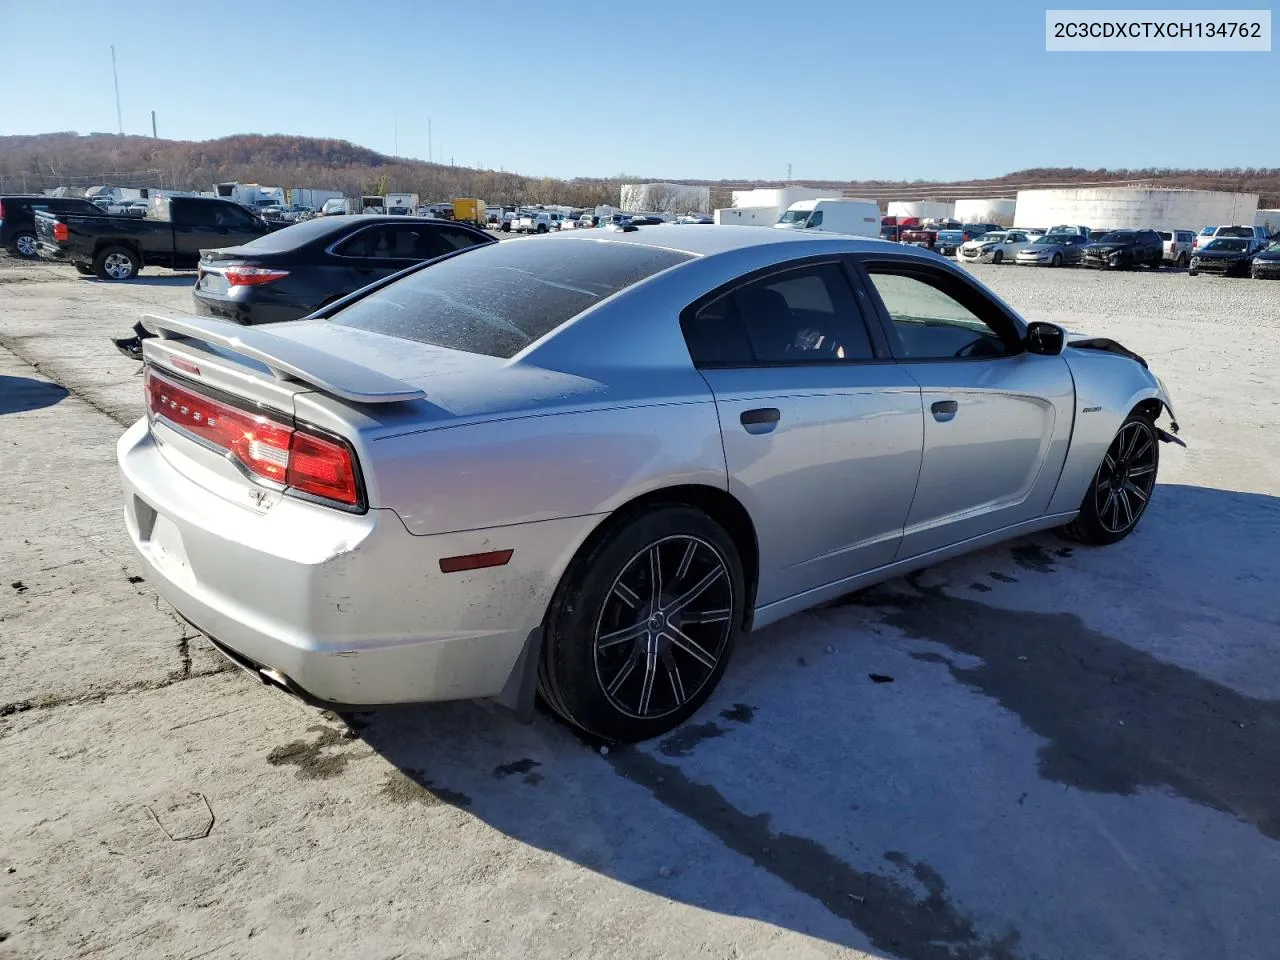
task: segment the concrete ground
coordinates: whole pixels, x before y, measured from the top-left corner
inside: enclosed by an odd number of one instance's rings
[[[157,601],[126,544],[113,459],[115,438],[142,410],[137,366],[109,347],[146,309],[185,310],[192,278],[153,269],[121,286],[0,257],[0,823],[0,958],[361,957],[867,957],[921,960],[1272,958],[1280,937],[1280,552],[1280,284],[1158,273],[1095,274],[1005,266],[974,270],[1026,315],[1117,338],[1146,357],[1171,388],[1189,450],[1164,446],[1160,485],[1138,533],[1114,548],[1087,549],[1044,535],[1000,546],[860,594],[745,637],[717,693],[687,725],[661,741],[601,754],[543,715],[526,727],[488,704],[463,703],[340,718],[305,708],[233,669]]]

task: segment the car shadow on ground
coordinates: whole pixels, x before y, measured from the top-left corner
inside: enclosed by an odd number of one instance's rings
[[[0,415],[15,413],[38,409],[56,404],[69,395],[68,391],[60,385],[52,382],[31,378],[0,375]]]
[[[131,285],[170,287],[192,286],[195,282],[196,272],[182,274],[156,275],[139,275],[127,281],[102,280],[94,276],[83,276],[84,280],[98,283],[114,284],[119,283]]]
[[[1280,882],[1280,683],[1280,605],[1273,597],[1280,574],[1280,498],[1162,484],[1140,531],[1117,547],[1094,550],[1043,535],[990,549],[848,597],[744,638],[719,690],[695,717],[664,739],[603,751],[543,715],[527,726],[484,704],[450,704],[344,717],[351,730],[397,768],[379,788],[386,803],[457,805],[508,836],[645,891],[722,914],[747,917],[883,956],[922,960],[1072,955],[1144,957],[1263,956],[1280,932],[1269,894]]]

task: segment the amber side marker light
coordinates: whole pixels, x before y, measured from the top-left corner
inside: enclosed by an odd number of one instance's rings
[[[507,564],[513,554],[513,549],[503,550],[444,558],[439,561],[440,568],[443,573],[460,572],[503,565]]]

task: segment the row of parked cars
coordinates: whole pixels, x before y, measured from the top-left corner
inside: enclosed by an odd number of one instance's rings
[[[1207,226],[1200,231],[1137,229],[1099,230],[1080,225],[1057,225],[1047,229],[1001,228],[988,224],[936,225],[903,233],[899,242],[925,246],[965,263],[1012,263],[1031,266],[1079,266],[1107,269],[1185,267],[1192,277],[1202,272],[1259,278],[1280,278],[1280,242],[1260,226],[1231,225]]]
[[[537,211],[507,212],[490,218],[489,227],[502,232],[537,234],[569,229],[586,229],[612,225],[627,226],[657,225],[664,223],[687,223],[710,224],[715,220],[707,214],[690,214],[674,217],[656,214],[632,213],[617,213],[606,216],[590,213],[584,213],[577,217],[568,216],[560,212],[542,210]]]

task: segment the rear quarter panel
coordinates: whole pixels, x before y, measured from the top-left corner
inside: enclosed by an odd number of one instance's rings
[[[1127,416],[1141,401],[1157,398],[1170,408],[1171,401],[1153,374],[1128,358],[1103,352],[1068,347],[1064,353],[1075,382],[1075,417],[1067,456],[1057,488],[1049,506],[1048,513],[1061,513],[1078,509],[1107,448]]]
[[[500,419],[427,430],[372,440],[364,451],[371,500],[396,510],[411,533],[424,535],[609,513],[642,494],[673,485],[698,484],[727,489],[727,478],[716,409],[710,394],[699,400],[620,406]]]

